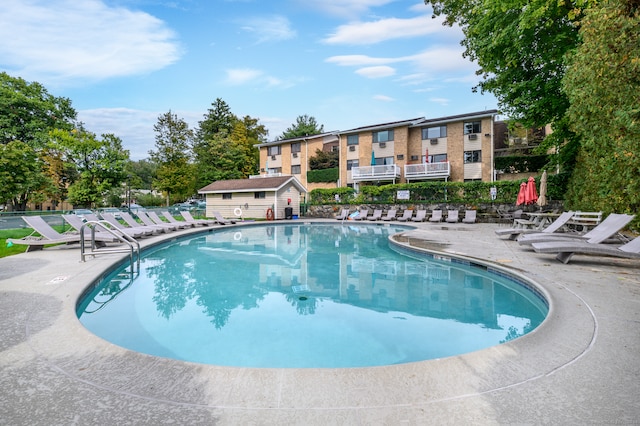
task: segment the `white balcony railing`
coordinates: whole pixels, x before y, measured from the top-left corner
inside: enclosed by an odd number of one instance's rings
[[[404,174],[406,181],[414,180],[418,180],[442,178],[448,178],[450,175],[450,163],[446,160],[445,162],[410,164],[404,166],[405,169]]]
[[[354,181],[365,181],[388,180],[394,180],[400,178],[401,172],[400,167],[394,164],[390,165],[381,165],[369,166],[353,167],[351,171],[351,176]]]

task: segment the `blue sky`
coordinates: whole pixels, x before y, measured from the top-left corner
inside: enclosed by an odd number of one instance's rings
[[[95,133],[113,133],[121,139],[135,161],[144,158],[154,146],[153,126],[159,116],[170,110],[195,127],[217,97],[223,99],[239,118],[249,114],[269,129],[269,140],[274,140],[302,114],[313,116],[327,131],[348,129],[372,124],[421,117],[432,118],[496,108],[498,103],[492,95],[473,93],[471,89],[478,81],[477,66],[462,57],[461,29],[442,26],[442,19],[432,19],[432,8],[419,1],[383,0],[19,0],[0,3],[0,71],[44,84],[51,94],[70,98],[86,128]]]

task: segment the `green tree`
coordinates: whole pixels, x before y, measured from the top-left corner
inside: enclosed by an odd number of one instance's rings
[[[197,174],[196,188],[200,188],[216,180],[236,179],[244,178],[257,173],[259,162],[259,152],[255,145],[265,141],[268,131],[258,120],[246,115],[242,120],[232,114],[229,107],[225,102],[218,98],[199,124],[193,149]]]
[[[324,126],[318,124],[315,117],[311,116],[305,114],[297,117],[296,122],[286,129],[283,133],[279,139],[286,139],[314,135],[319,134],[324,132]]]
[[[36,151],[30,146],[20,141],[12,141],[5,144],[0,144],[0,189],[0,204],[11,203],[12,211],[22,211],[26,209],[26,205],[28,201],[42,201],[41,199],[35,198],[42,189],[47,187],[50,183],[42,171],[43,165],[39,159]]]
[[[140,189],[151,190],[153,187],[153,180],[157,171],[157,165],[146,159],[136,161],[131,161],[127,163],[126,170],[128,181],[128,185],[133,188]]]
[[[43,147],[48,139],[48,132],[55,128],[70,130],[74,127],[73,121],[76,117],[76,111],[71,107],[71,102],[68,98],[56,97],[48,93],[44,86],[36,82],[30,83],[21,78],[10,77],[6,72],[0,72],[0,143],[5,144],[12,141],[20,141],[26,143],[36,149]]]
[[[149,151],[150,159],[157,164],[157,174],[153,185],[163,192],[167,199],[167,205],[177,201],[183,201],[194,193],[195,187],[194,168],[191,162],[191,149],[193,141],[193,133],[189,128],[187,123],[170,111],[158,117],[158,122],[154,125],[156,150]]]
[[[435,16],[443,15],[447,25],[459,24],[465,35],[462,44],[465,48],[465,56],[477,62],[480,68],[478,73],[483,78],[475,89],[492,93],[497,97],[502,111],[526,127],[542,127],[551,123],[554,132],[540,147],[539,152],[554,147],[563,147],[556,159],[570,170],[574,163],[579,141],[570,129],[566,114],[569,104],[568,98],[562,88],[562,80],[566,69],[564,61],[565,55],[579,45],[578,30],[583,8],[594,0],[560,1],[530,0],[424,0],[433,5]]]
[[[310,170],[319,170],[326,169],[335,168],[339,167],[339,151],[323,151],[319,149],[316,149],[315,156],[309,157],[309,164]]]
[[[571,104],[568,115],[573,129],[581,138],[581,147],[575,172],[570,182],[566,197],[568,208],[634,213],[640,210],[640,3],[632,0],[606,0],[587,10],[581,28],[582,44],[568,60],[569,67],[563,83]]]
[[[66,161],[74,166],[77,176],[70,184],[68,190],[68,199],[74,206],[89,207],[102,204],[102,200],[113,188],[118,187],[126,180],[125,166],[130,152],[123,149],[122,142],[119,138],[111,134],[105,134],[99,139],[92,133],[80,126],[69,133],[62,130],[55,130],[50,133],[51,144],[59,146],[66,154]]]

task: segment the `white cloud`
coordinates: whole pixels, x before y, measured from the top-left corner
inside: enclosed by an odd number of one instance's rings
[[[332,34],[323,40],[324,43],[331,44],[368,45],[394,39],[416,37],[443,32],[442,19],[432,19],[430,16],[424,15],[408,19],[394,18],[381,19],[373,22],[356,22],[339,26],[334,34]]]
[[[374,98],[372,99],[386,102],[392,102],[396,100],[397,99],[384,95],[376,95],[372,97]]]
[[[130,158],[135,161],[148,158],[148,151],[155,149],[155,135],[153,127],[157,123],[158,117],[166,112],[145,111],[127,108],[97,108],[97,109],[78,110],[78,120],[84,123],[86,129],[98,135],[107,134],[113,134],[122,140],[124,148],[130,151]],[[191,129],[195,128],[202,119],[202,113],[171,111],[180,118],[186,121]]]
[[[330,63],[334,63],[340,66],[351,66],[374,65],[387,64],[395,62],[399,62],[403,59],[393,58],[378,58],[372,57],[365,55],[340,55],[336,56],[330,57],[324,61]]]
[[[0,39],[12,41],[0,43],[0,68],[16,73],[28,80],[36,80],[42,83],[76,84],[83,80],[94,81],[117,77],[141,74],[157,70],[176,62],[182,53],[173,31],[166,26],[164,22],[147,13],[129,10],[121,7],[111,7],[98,0],[22,0],[0,2]]]
[[[345,18],[353,18],[359,16],[368,12],[370,8],[383,6],[387,4],[392,3],[397,0],[297,0],[304,7],[309,7],[320,11],[329,15]]]
[[[263,76],[263,71],[247,68],[241,69],[227,69],[226,72],[227,76],[226,81],[229,84],[236,85],[240,85],[253,82],[259,78]]]
[[[274,41],[280,41],[290,39],[296,36],[296,31],[292,29],[289,20],[283,16],[273,15],[271,16],[250,18],[241,22],[241,28],[245,31],[255,34],[259,43]]]
[[[430,98],[429,101],[435,103],[436,103],[442,106],[448,106],[450,101],[450,99],[444,98]]]
[[[387,77],[395,74],[396,70],[393,68],[388,66],[376,66],[370,67],[361,68],[355,71],[359,75],[369,78],[378,78]]]

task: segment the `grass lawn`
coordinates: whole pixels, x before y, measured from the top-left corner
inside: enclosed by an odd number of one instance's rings
[[[15,244],[11,247],[7,247],[7,238],[19,239],[32,234],[33,230],[30,228],[20,228],[14,229],[0,230],[0,258],[12,255],[26,252],[28,246],[24,245]],[[63,232],[69,230],[69,226],[54,225],[53,228],[59,232]]]

